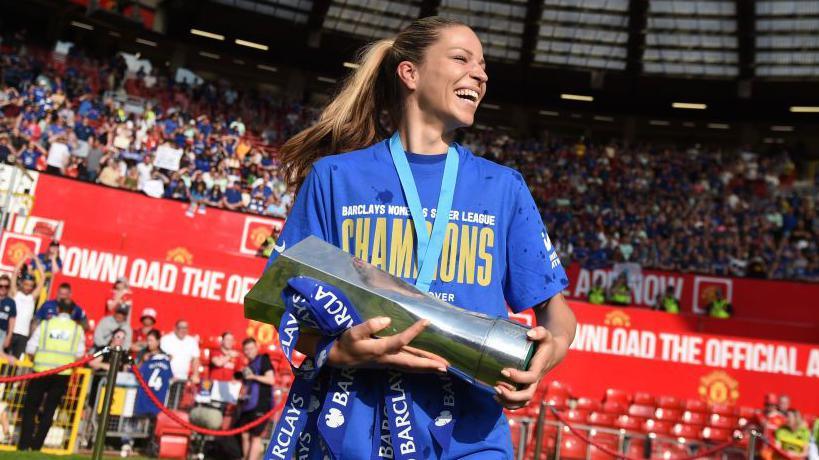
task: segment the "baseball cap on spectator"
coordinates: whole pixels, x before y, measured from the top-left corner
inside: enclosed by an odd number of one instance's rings
[[[154,322],[156,321],[157,317],[157,313],[155,309],[153,308],[147,307],[142,310],[142,313],[139,320],[143,320],[145,318],[150,318],[154,320]]]
[[[114,314],[120,314],[127,315],[129,311],[129,308],[127,304],[122,303],[117,306],[114,310]]]

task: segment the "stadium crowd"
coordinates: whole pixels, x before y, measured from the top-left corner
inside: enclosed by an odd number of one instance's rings
[[[284,218],[294,198],[280,176],[274,146],[315,119],[317,109],[236,87],[223,80],[193,85],[179,82],[159,70],[130,72],[121,54],[105,63],[77,55],[55,59],[17,47],[2,53],[0,97],[0,161],[160,197],[190,202],[189,217],[211,206]],[[646,268],[748,277],[819,281],[819,218],[816,211],[817,186],[799,194],[793,187],[798,172],[786,151],[764,156],[741,150],[671,147],[566,142],[559,139],[518,141],[501,132],[475,130],[465,133],[463,142],[475,152],[523,171],[564,262],[576,261],[588,268],[603,268],[619,262],[634,262]],[[178,164],[166,162],[168,151],[181,153]]]

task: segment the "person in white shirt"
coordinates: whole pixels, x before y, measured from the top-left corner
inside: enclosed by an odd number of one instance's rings
[[[164,335],[160,341],[160,346],[171,358],[171,367],[175,380],[187,380],[190,374],[190,382],[194,384],[199,384],[199,356],[200,352],[197,339],[188,334],[189,327],[187,321],[183,320],[178,320],[175,326],[174,332]]]
[[[17,314],[8,351],[14,358],[20,358],[24,353],[31,331],[31,326],[35,308],[35,299],[39,298],[45,279],[43,266],[38,257],[30,254],[21,258],[15,268],[12,278],[9,296],[15,301]],[[30,257],[34,261],[36,269],[42,275],[35,278],[28,276],[19,281],[19,290],[18,283],[22,267]]]
[[[63,174],[68,164],[70,156],[70,152],[68,146],[65,142],[65,134],[58,134],[49,139],[50,145],[47,157],[47,172],[58,174]]]

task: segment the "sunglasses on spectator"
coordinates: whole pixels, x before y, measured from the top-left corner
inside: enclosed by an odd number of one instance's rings
[[[6,289],[10,288],[10,284],[0,284],[0,289]]]

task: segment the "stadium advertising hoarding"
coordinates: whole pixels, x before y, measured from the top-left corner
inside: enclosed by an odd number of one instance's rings
[[[682,313],[697,314],[699,330],[722,333],[750,335],[760,337],[802,341],[819,341],[819,319],[809,299],[819,299],[819,285],[812,283],[761,280],[637,269],[629,272],[629,282],[632,292],[632,305],[652,308],[660,301],[669,286],[680,301]],[[590,287],[601,280],[607,287],[620,272],[615,269],[602,269],[590,270],[574,264],[566,270],[571,284],[566,293],[567,297],[586,301]],[[702,317],[717,291],[721,291],[734,308],[734,318],[729,322]]]
[[[596,306],[580,302],[571,302],[578,321],[577,334],[568,357],[548,378],[569,382],[574,394],[601,398],[608,387],[634,392],[639,391],[726,404],[761,408],[765,393],[790,394],[793,407],[805,412],[819,413],[819,401],[816,397],[816,389],[819,385],[819,345],[700,333],[692,330],[688,321],[676,316],[643,310]],[[592,368],[594,373],[593,379],[588,375]]]

